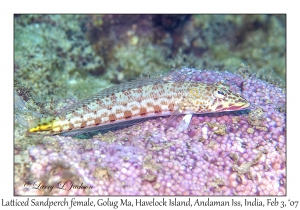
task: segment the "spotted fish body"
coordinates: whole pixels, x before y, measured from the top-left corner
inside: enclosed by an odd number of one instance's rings
[[[78,132],[94,130],[118,123],[127,122],[144,118],[171,115],[175,112],[182,114],[197,114],[239,110],[247,108],[250,104],[241,96],[230,91],[229,87],[223,84],[207,84],[196,82],[186,82],[187,73],[185,76],[182,72],[177,71],[163,77],[157,78],[145,78],[126,83],[111,87],[101,91],[97,94],[74,105],[63,111],[60,115],[52,117],[51,116],[38,119],[31,121],[29,132],[36,133],[53,134],[68,133],[73,134]]]

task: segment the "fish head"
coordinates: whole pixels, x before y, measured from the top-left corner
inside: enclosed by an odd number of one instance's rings
[[[213,100],[211,106],[211,108],[212,112],[216,112],[233,111],[243,110],[249,107],[250,103],[244,98],[240,95],[231,91],[229,87],[229,86],[222,84],[215,84],[213,89],[212,87],[211,98],[212,96]]]

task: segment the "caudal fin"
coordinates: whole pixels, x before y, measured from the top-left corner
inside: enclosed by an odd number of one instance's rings
[[[35,118],[33,119],[29,119],[28,122],[28,129],[31,129],[37,127],[39,123],[40,119],[41,118]]]
[[[28,119],[28,124],[29,128],[28,132],[32,133],[35,132],[48,131],[52,130],[53,126],[53,123],[54,117],[49,116],[47,117],[37,118],[29,120]]]

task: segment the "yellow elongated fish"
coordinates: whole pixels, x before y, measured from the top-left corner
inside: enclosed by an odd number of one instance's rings
[[[175,112],[182,114],[186,114],[191,117],[185,118],[187,126],[191,118],[192,114],[213,113],[218,112],[242,110],[250,106],[249,102],[238,94],[232,92],[227,85],[221,84],[208,84],[197,82],[186,81],[190,72],[182,70],[174,71],[165,76],[157,78],[144,78],[114,86],[101,91],[97,94],[90,97],[66,109],[59,115],[40,118],[29,121],[29,133],[58,134],[64,133],[72,135],[93,130],[100,129],[106,126],[146,118],[171,115]]]

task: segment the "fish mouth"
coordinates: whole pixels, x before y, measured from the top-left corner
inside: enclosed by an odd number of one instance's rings
[[[247,109],[251,104],[249,102],[245,101],[243,102],[239,102],[234,105],[227,108],[226,111],[235,111]]]

